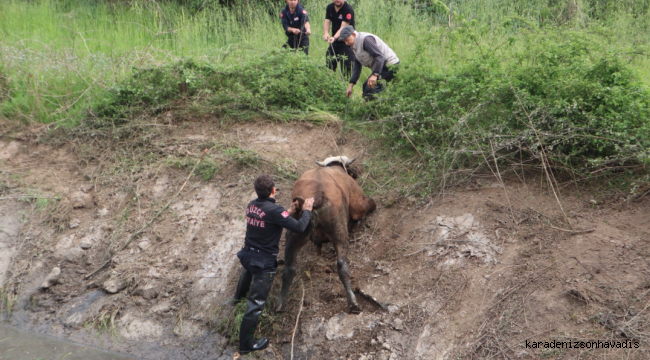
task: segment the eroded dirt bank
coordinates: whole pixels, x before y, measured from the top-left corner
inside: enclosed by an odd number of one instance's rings
[[[28,131],[1,139],[0,266],[4,321],[20,327],[150,359],[231,359],[235,350],[228,342],[233,307],[228,302],[239,274],[235,253],[243,245],[245,204],[253,197],[252,180],[262,172],[274,173],[280,189],[278,202],[287,206],[295,177],[327,156],[337,154],[335,125],[249,123],[223,127],[216,122],[162,122],[112,131],[90,130],[39,138]],[[376,174],[379,160],[373,157],[373,145],[351,134],[343,150],[345,155],[358,158],[359,183],[370,191],[379,208],[351,233],[349,259],[352,276],[364,313],[349,315],[343,290],[336,273],[334,249],[327,245],[320,258],[311,244],[303,250],[287,313],[263,317],[261,331],[271,335],[272,346],[256,358],[290,358],[291,340],[304,286],[305,300],[294,342],[294,359],[410,359],[495,358],[649,358],[650,290],[648,200],[630,204],[614,199],[602,203],[602,194],[563,190],[563,205],[572,228],[565,221],[554,197],[540,183],[539,176],[500,184],[491,176],[476,177],[472,184],[429,199],[411,198],[391,186],[390,178]],[[529,341],[584,341],[593,340],[638,341],[638,349],[538,349],[525,347]],[[116,251],[169,203],[169,207],[122,251]],[[205,148],[211,149],[187,183],[187,177]],[[279,290],[279,276],[272,289],[271,306]],[[91,274],[109,259],[107,267]]]

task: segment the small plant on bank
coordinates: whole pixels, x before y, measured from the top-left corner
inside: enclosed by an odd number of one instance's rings
[[[106,306],[101,309],[98,315],[87,321],[85,324],[86,327],[94,328],[97,332],[97,337],[101,337],[101,334],[106,333],[115,338],[120,337],[115,326],[115,321],[120,309],[120,307]]]
[[[11,292],[7,290],[3,287],[0,287],[0,315],[7,314],[11,314],[13,308],[16,304],[18,300],[18,295]]]
[[[210,159],[204,159],[197,167],[195,171],[203,180],[208,181],[212,178],[215,173],[219,172],[220,168],[219,164]]]
[[[247,302],[244,298],[243,300],[237,302],[231,312],[225,317],[223,317],[217,325],[215,330],[219,333],[228,338],[231,344],[238,344],[240,327],[243,316],[247,306]]]
[[[225,316],[220,316],[222,318],[216,326],[216,331],[229,339],[231,345],[239,345],[240,326],[247,306],[246,298],[241,300],[237,302],[230,313]],[[265,334],[265,336],[270,336],[278,331],[278,321],[283,315],[274,314],[272,301],[267,301],[260,317],[257,330],[257,334]]]
[[[223,149],[223,153],[227,156],[228,160],[233,160],[238,166],[242,167],[246,167],[257,164],[261,161],[259,154],[252,150],[243,149],[238,147],[228,147]]]

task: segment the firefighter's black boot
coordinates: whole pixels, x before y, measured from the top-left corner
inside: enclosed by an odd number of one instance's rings
[[[245,354],[251,352],[265,349],[269,345],[269,341],[266,337],[255,341],[254,335],[261,314],[270,291],[274,274],[268,273],[266,274],[256,274],[252,275],[252,283],[250,293],[247,302],[247,308],[242,320],[240,331],[240,339],[239,354]]]
[[[250,288],[251,283],[252,279],[252,274],[244,268],[237,285],[234,298],[233,300],[236,302],[240,300],[245,298],[247,293]]]

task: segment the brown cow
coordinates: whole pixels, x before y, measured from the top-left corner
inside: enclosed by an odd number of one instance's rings
[[[306,243],[309,237],[320,250],[323,243],[331,240],[337,252],[337,266],[339,277],[346,290],[348,303],[354,313],[361,311],[352,290],[347,260],[348,235],[349,227],[363,218],[367,214],[376,209],[376,203],[370,198],[366,198],[361,188],[354,179],[357,174],[347,167],[356,159],[349,160],[346,156],[340,157],[331,157],[322,162],[317,162],[319,167],[307,171],[300,177],[294,186],[292,193],[293,201],[312,197],[315,198],[311,224],[304,233],[295,233],[287,230],[285,249],[285,265],[282,280],[282,287],[276,310],[283,311],[285,300],[296,271],[296,257],[300,250]],[[294,216],[300,217],[302,212],[298,210]]]

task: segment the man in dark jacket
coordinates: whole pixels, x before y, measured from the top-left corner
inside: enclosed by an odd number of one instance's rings
[[[324,34],[323,39],[329,42],[328,49],[326,53],[327,64],[332,70],[336,71],[337,67],[337,63],[340,63],[341,70],[345,75],[346,80],[350,76],[354,54],[349,47],[340,42],[337,42],[342,28],[349,25],[355,26],[355,15],[352,6],[343,0],[334,0],[326,8],[326,15],[324,23]],[[330,26],[331,28],[331,37],[330,34]],[[345,60],[341,59],[345,56]]]
[[[287,0],[287,6],[282,10],[280,15],[283,27],[288,38],[287,44],[286,42],[282,47],[289,47],[293,49],[302,48],[304,52],[308,55],[309,43],[309,36],[311,33],[311,29],[307,12],[302,5],[298,4],[298,0]]]
[[[240,329],[240,340],[239,353],[243,354],[264,349],[268,346],[269,341],[266,337],[256,341],[254,335],[260,316],[272,285],[273,278],[278,265],[276,259],[279,249],[279,243],[283,228],[296,232],[304,232],[309,226],[314,199],[310,198],[306,199],[302,208],[303,213],[300,219],[296,220],[293,216],[298,206],[298,201],[293,203],[288,211],[275,203],[276,189],[271,175],[261,175],[256,179],[254,186],[258,198],[250,202],[246,209],[246,215],[247,227],[244,247],[237,255],[244,269],[238,283],[235,295],[236,300],[243,300],[250,287],[250,293],[247,300],[247,308],[243,317]]]

